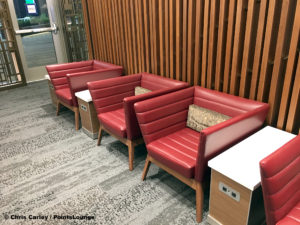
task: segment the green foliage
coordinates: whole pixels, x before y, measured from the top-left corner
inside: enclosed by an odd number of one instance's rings
[[[27,27],[37,25],[48,24],[50,23],[49,18],[45,13],[42,13],[40,16],[28,17],[23,18],[18,20],[18,23],[20,28],[25,27]]]

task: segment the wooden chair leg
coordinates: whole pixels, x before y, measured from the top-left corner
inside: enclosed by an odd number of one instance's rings
[[[102,137],[103,134],[102,133],[103,130],[101,125],[100,124],[99,129],[98,138],[97,145],[98,147],[101,143]]]
[[[75,116],[75,129],[78,130],[79,130],[79,110],[77,106],[74,110]]]
[[[133,169],[134,154],[134,150],[135,146],[133,141],[129,140],[128,148],[129,154],[129,170],[132,171]]]
[[[202,220],[203,201],[203,188],[201,183],[200,182],[196,182],[196,219],[199,224]]]
[[[60,107],[60,103],[58,99],[57,98],[56,111],[56,116],[60,115],[59,114]]]
[[[149,157],[148,154],[145,162],[144,170],[143,168],[142,180],[145,180],[146,177],[150,166],[151,164],[151,160],[150,162]]]

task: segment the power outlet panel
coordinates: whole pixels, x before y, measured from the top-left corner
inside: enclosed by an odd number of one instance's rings
[[[219,182],[219,190],[236,201],[239,202],[240,200],[240,193],[230,187],[222,182]]]
[[[86,106],[81,104],[81,106],[80,106],[83,111],[87,111],[87,107]]]

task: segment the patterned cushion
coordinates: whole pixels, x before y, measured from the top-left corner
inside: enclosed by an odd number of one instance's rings
[[[151,90],[138,86],[136,86],[135,89],[135,97],[137,95],[144,94],[150,92],[151,92]]]
[[[189,106],[187,123],[187,127],[188,127],[195,130],[199,132],[204,129],[208,127],[212,126],[225,121],[231,118],[231,117],[222,114],[205,108],[200,107],[196,105],[193,104]]]

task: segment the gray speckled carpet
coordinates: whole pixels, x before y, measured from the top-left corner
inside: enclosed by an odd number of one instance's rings
[[[59,116],[55,117],[55,108],[52,106],[46,81],[32,83],[25,87],[0,92],[0,224],[132,224],[136,225],[149,224],[179,225],[186,224],[197,224],[195,220],[195,191],[154,165],[151,165],[146,181],[140,181],[146,155],[146,150],[144,146],[139,146],[135,152],[135,168],[131,173],[128,169],[128,152],[126,146],[108,135],[103,136],[101,147],[96,147],[96,140],[92,140],[81,131],[74,131],[74,116],[71,111],[63,110]],[[207,187],[205,191],[204,214],[204,225],[208,209],[208,192]],[[40,217],[35,220],[33,216]]]

